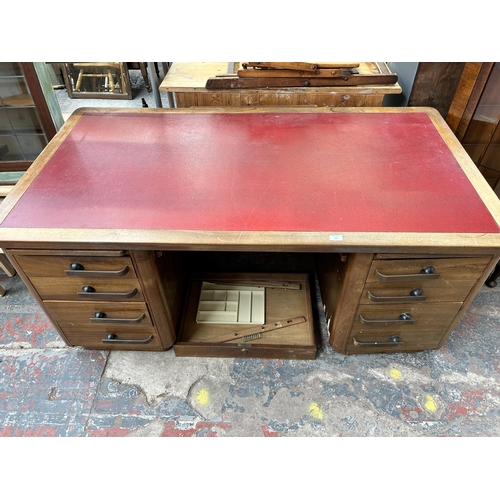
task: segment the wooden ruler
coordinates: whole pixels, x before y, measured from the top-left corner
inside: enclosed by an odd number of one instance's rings
[[[219,342],[223,343],[237,340],[242,342],[259,338],[263,333],[291,326],[305,322],[306,318],[303,316],[296,317],[265,324],[264,325],[254,326],[235,332],[227,333],[215,338],[210,342]],[[247,337],[253,337],[250,339]]]
[[[227,280],[211,280],[208,282],[220,285],[241,286],[251,286],[268,288],[281,289],[290,289],[301,290],[301,283],[294,283],[287,281],[258,280],[239,280],[235,281]]]
[[[312,62],[314,63],[306,62],[246,62],[242,64],[243,68],[251,67],[260,68],[282,69],[286,69],[307,71],[311,71],[319,69],[352,68],[356,68],[360,66],[360,62]]]
[[[237,71],[237,76],[241,78],[273,78],[296,77],[327,77],[342,76],[343,70],[339,68],[336,69],[331,69],[303,70],[275,69],[241,69]],[[228,74],[223,76],[229,76]]]

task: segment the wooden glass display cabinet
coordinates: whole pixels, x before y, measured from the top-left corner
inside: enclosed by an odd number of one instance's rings
[[[318,279],[331,347],[343,354],[413,352],[442,347],[500,257],[500,202],[438,112],[430,108],[325,108],[77,109],[0,207],[0,245],[67,344],[92,349],[173,350],[177,356],[205,356],[314,359],[318,344],[311,290]]]
[[[19,179],[46,146],[56,133],[58,126],[62,125],[62,117],[58,117],[50,108],[51,103],[47,98],[36,70],[35,64],[43,65],[43,63],[0,62],[0,196],[4,196]],[[52,94],[53,103],[56,100]]]

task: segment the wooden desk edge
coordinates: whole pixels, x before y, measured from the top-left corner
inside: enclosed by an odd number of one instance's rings
[[[138,230],[124,229],[117,230],[99,229],[48,229],[0,228],[0,247],[9,249],[22,248],[67,249],[183,250],[252,251],[285,252],[368,253],[396,253],[407,254],[411,253],[480,255],[500,253],[500,234],[414,233],[342,233],[342,240],[330,240],[331,232],[239,231],[176,231],[142,229]]]

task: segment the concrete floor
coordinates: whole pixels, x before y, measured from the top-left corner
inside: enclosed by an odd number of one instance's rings
[[[318,327],[321,338],[317,359],[309,361],[243,359],[177,358],[172,350],[163,353],[94,351],[66,347],[20,279],[0,274],[0,283],[8,292],[0,301],[0,436],[307,436],[311,437],[356,436],[500,436],[500,288],[483,288],[442,350],[408,354],[344,356],[333,351],[328,344],[324,316],[318,313]]]
[[[492,289],[484,286],[442,350],[408,354],[344,356],[332,350],[328,343],[324,315],[317,313],[317,327],[321,342],[317,358],[312,361],[241,359],[177,358],[172,350],[160,353],[92,351],[66,347],[19,277],[10,278],[0,272],[0,283],[8,292],[0,301],[0,436],[235,436],[376,437],[500,436],[500,287]],[[153,95],[139,88],[133,101],[68,99],[65,90],[56,91],[64,115],[77,107],[119,105],[140,107],[143,95],[154,106]],[[316,289],[316,305],[321,309],[320,298]]]

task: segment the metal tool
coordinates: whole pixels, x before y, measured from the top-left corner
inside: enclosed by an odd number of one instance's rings
[[[263,333],[291,326],[305,322],[306,318],[302,315],[297,317],[291,318],[248,328],[237,332],[227,333],[213,339],[212,342],[219,342],[223,343],[235,340],[241,341],[248,340],[253,340],[257,338],[261,338]],[[258,334],[261,336],[256,336]]]

